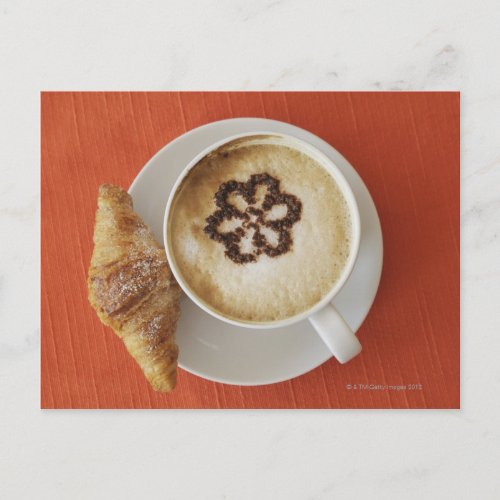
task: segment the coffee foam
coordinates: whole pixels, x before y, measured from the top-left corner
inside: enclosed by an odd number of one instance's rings
[[[169,218],[172,254],[181,275],[192,291],[207,305],[220,314],[236,320],[261,322],[285,319],[308,309],[321,300],[339,278],[348,258],[350,249],[351,222],[349,209],[340,189],[330,174],[315,160],[299,151],[283,145],[273,144],[246,145],[242,143],[237,147],[220,149],[201,160],[184,179],[173,201]],[[254,174],[267,174],[280,181],[279,186],[281,192],[293,195],[300,200],[302,206],[299,220],[290,228],[291,248],[286,253],[273,257],[263,254],[257,256],[254,262],[236,263],[226,255],[224,245],[210,238],[204,230],[207,224],[207,218],[217,210],[214,197],[222,184],[232,180],[245,184]],[[252,250],[251,238],[247,234],[241,244],[248,251]],[[284,214],[282,207],[272,207],[278,217]],[[232,230],[233,220],[222,223],[229,226],[223,230]],[[229,201],[241,210],[246,204],[239,205],[229,197]],[[256,193],[257,204],[263,194]]]

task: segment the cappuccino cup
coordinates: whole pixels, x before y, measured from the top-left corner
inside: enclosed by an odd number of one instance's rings
[[[229,137],[212,145],[197,155],[184,169],[178,178],[168,198],[164,220],[164,245],[171,269],[177,281],[188,297],[209,314],[232,325],[256,330],[283,327],[307,319],[339,362],[345,363],[360,353],[362,345],[331,302],[343,287],[352,272],[358,253],[360,241],[360,217],[356,200],[347,181],[338,168],[327,156],[308,143],[291,136],[268,132],[253,132]]]

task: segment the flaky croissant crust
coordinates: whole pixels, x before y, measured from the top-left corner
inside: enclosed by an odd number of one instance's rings
[[[151,231],[134,211],[131,196],[119,187],[107,184],[100,186],[94,233],[94,248],[88,275],[89,301],[103,323],[111,327],[123,341],[128,351],[140,365],[147,379],[155,390],[167,392],[176,386],[178,348],[175,342],[175,331],[180,312],[179,303],[181,292],[169,269],[164,251],[155,239]]]

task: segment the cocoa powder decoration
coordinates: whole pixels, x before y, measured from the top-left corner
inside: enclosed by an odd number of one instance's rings
[[[218,209],[206,219],[206,224],[204,231],[211,239],[220,243],[225,247],[225,255],[235,263],[240,264],[256,262],[258,257],[263,253],[268,256],[274,258],[287,253],[291,249],[293,242],[291,231],[292,226],[301,219],[302,204],[298,197],[291,194],[280,191],[280,181],[265,172],[261,174],[252,174],[246,183],[230,180],[221,184],[214,196],[215,203]],[[239,244],[250,228],[254,230],[252,241],[254,251],[250,253],[241,253]],[[279,219],[266,220],[266,215],[276,205],[285,205],[287,210],[285,216]],[[219,232],[218,228],[224,220],[240,219],[243,223],[233,231]],[[240,195],[249,206],[242,212],[227,200],[231,194]],[[277,246],[272,246],[261,231],[261,227],[266,227],[276,232],[278,236]],[[258,186],[267,186],[267,192],[260,208],[256,206],[256,191]],[[251,221],[251,215],[256,217],[255,221]]]

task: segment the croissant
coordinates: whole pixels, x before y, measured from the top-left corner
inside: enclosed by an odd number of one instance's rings
[[[175,342],[175,331],[180,312],[179,303],[181,292],[168,266],[164,251],[154,238],[150,229],[134,211],[131,196],[120,187],[106,184],[100,186],[94,233],[94,248],[88,275],[89,301],[103,323],[111,327],[124,343],[129,353],[140,366],[146,378],[155,390],[166,393],[176,386],[178,348]]]

